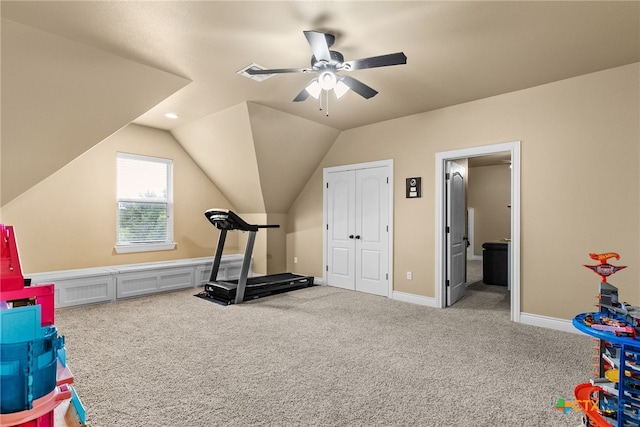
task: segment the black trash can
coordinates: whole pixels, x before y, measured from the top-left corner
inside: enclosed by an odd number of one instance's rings
[[[501,242],[487,242],[482,245],[483,249],[483,282],[486,284],[499,285],[508,286],[508,244]]]

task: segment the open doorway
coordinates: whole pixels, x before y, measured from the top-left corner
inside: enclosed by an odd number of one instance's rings
[[[480,307],[509,315],[510,310],[509,249],[511,238],[511,162],[510,151],[483,156],[471,157],[466,159],[466,221],[467,250],[466,265],[466,284],[465,305],[472,307]]]
[[[448,237],[447,232],[447,219],[450,214],[447,210],[447,181],[445,173],[449,163],[454,160],[465,159],[471,160],[472,164],[481,158],[499,155],[507,155],[511,163],[509,171],[510,175],[510,205],[508,214],[509,220],[509,239],[504,242],[508,248],[507,258],[508,272],[510,312],[511,320],[520,322],[520,167],[519,142],[508,143],[450,151],[436,154],[436,241],[437,245],[436,254],[436,306],[441,307],[447,307],[449,266],[447,262]],[[470,244],[476,245],[483,242],[477,242],[477,236],[473,236]],[[467,266],[467,274],[478,274],[473,272]],[[471,257],[470,261],[477,261]]]

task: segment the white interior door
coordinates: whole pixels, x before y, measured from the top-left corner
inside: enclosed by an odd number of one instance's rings
[[[330,172],[326,174],[327,208],[326,240],[327,246],[326,260],[327,284],[348,289],[361,291],[385,296],[389,296],[389,194],[389,167],[374,167],[361,169]]]
[[[356,255],[355,286],[356,290],[374,294],[388,296],[388,245],[388,218],[389,208],[388,173],[387,168],[369,168],[355,171],[356,183],[356,220],[355,225],[356,229],[355,242]]]
[[[446,306],[450,306],[463,297],[466,289],[465,277],[466,259],[465,214],[466,210],[465,199],[464,167],[452,161],[447,161],[446,194],[446,233],[447,245],[446,270],[447,292]]]
[[[327,244],[327,282],[331,285],[348,289],[355,290],[355,187],[355,176],[354,171],[331,172],[327,176]]]

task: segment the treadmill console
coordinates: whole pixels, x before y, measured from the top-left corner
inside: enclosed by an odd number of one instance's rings
[[[223,230],[257,231],[258,227],[257,225],[248,224],[233,212],[225,209],[210,209],[205,212],[205,216],[217,229]]]

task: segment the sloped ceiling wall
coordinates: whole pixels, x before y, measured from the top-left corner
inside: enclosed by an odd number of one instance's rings
[[[340,131],[314,122],[254,103],[249,103],[248,108],[252,132],[254,140],[260,180],[260,185],[265,203],[265,213],[285,213],[298,195],[339,135]]]
[[[1,161],[2,177],[0,206],[4,205],[144,113],[164,99],[189,83],[187,79],[122,58],[3,18],[1,28],[1,48],[2,52],[1,75],[2,97]]]
[[[315,169],[339,135],[341,131],[254,103],[243,103],[217,113],[172,130],[173,135],[214,183],[241,213],[286,213],[289,208]]]
[[[236,209],[244,213],[257,213],[264,212],[264,201],[260,190],[257,163],[246,104],[239,104],[220,112],[206,116],[198,120],[172,130],[171,133],[209,178],[223,193]],[[228,208],[222,205],[217,208]]]

